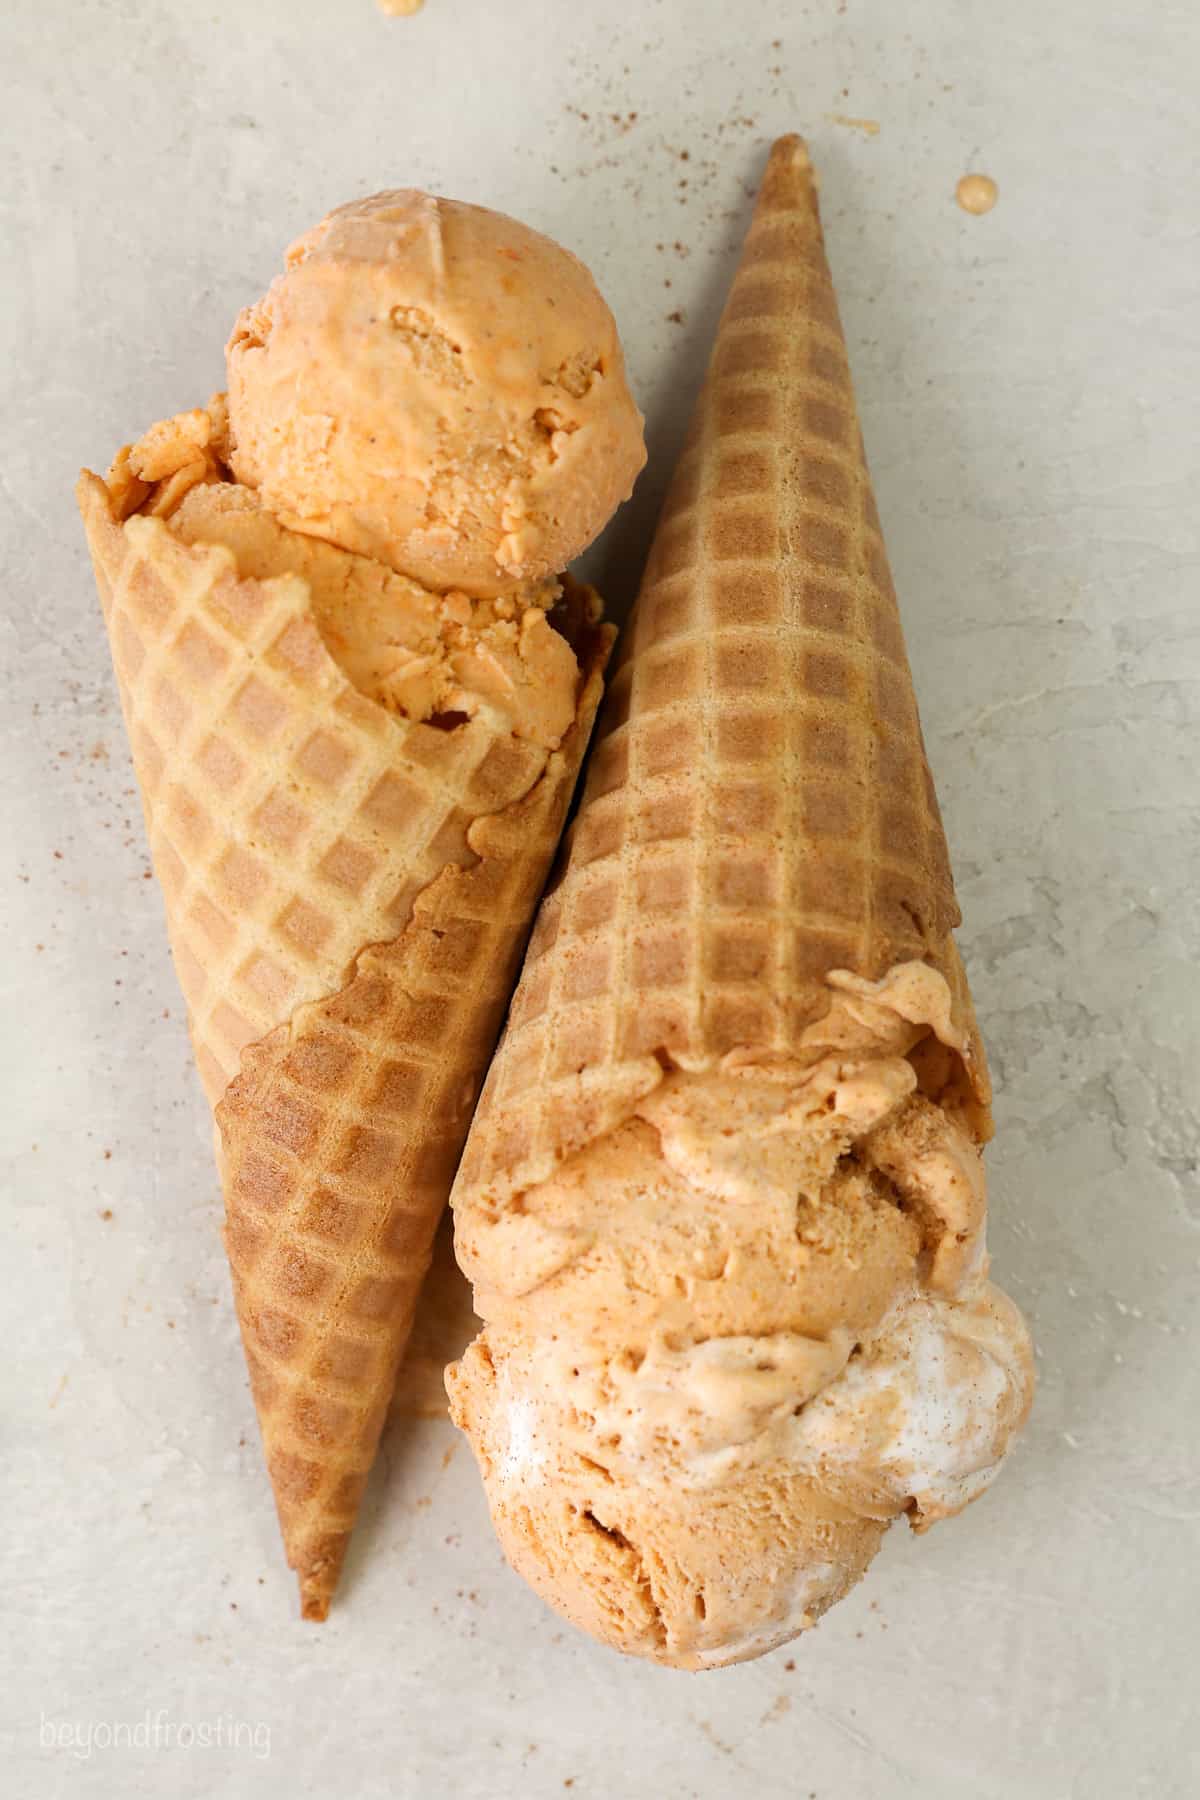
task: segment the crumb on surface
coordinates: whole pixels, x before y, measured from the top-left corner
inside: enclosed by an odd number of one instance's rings
[[[828,114],[829,121],[845,128],[857,130],[869,137],[877,136],[881,129],[879,121],[874,119],[849,116],[838,113]]]

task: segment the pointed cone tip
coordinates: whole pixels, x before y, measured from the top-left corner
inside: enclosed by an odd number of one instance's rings
[[[804,169],[812,168],[806,140],[800,134],[792,132],[781,136],[773,142],[769,155],[769,164],[777,164]]]
[[[772,144],[759,191],[758,204],[765,207],[795,207],[807,199],[811,202],[815,198],[816,176],[805,139],[795,132],[779,138]]]
[[[326,1620],[329,1611],[331,1595],[324,1582],[317,1584],[302,1576],[299,1582],[302,1619],[319,1622]]]

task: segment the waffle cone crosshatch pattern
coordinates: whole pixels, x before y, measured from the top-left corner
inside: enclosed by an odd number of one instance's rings
[[[389,713],[356,691],[325,650],[302,579],[241,580],[228,550],[181,544],[159,517],[122,518],[104,482],[85,474],[78,490],[109,633],[151,844],[202,1080],[217,1120],[229,1259],[251,1383],[289,1561],[298,1573],[304,1615],[325,1617],[378,1441],[437,1226],[599,700],[612,629],[582,624],[577,717],[559,750],[550,753],[480,719],[448,732]],[[578,591],[580,619],[596,607]]]
[[[637,605],[605,702],[578,815],[535,927],[525,968],[468,1146],[460,1182],[510,1191],[541,1174],[661,1078],[660,1055],[684,1067],[710,1066],[740,1045],[785,1055],[828,1005],[827,974],[841,968],[871,980],[907,959],[927,960],[948,982],[981,1131],[989,1095],[986,1066],[952,932],[960,917],[862,442],[806,149],[793,137],[774,149],[696,413],[665,505]]]

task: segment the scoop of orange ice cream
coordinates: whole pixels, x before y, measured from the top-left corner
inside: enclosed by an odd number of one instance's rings
[[[575,1336],[551,1342],[489,1327],[455,1367],[451,1384],[452,1415],[470,1436],[484,1476],[493,1523],[509,1561],[551,1605],[613,1647],[682,1668],[715,1667],[757,1656],[813,1625],[865,1572],[891,1519],[905,1512],[917,1531],[959,1510],[988,1487],[1028,1409],[1032,1378],[1028,1337],[1012,1301],[985,1282],[962,1302],[937,1300],[908,1289],[876,1329],[815,1339],[797,1332],[707,1340],[676,1349],[656,1338],[647,1351],[605,1352]]]
[[[551,749],[557,748],[575,716],[580,670],[569,641],[573,611],[591,611],[590,590],[546,578],[492,598],[473,598],[461,590],[433,591],[375,560],[289,529],[264,507],[255,490],[229,480],[227,419],[224,395],[214,395],[207,406],[159,422],[120,454],[109,473],[109,488],[121,513],[139,509],[159,518],[185,543],[219,545],[230,551],[241,576],[262,580],[298,575],[308,587],[313,619],[331,655],[357,689],[376,703],[411,719],[449,725],[486,711],[501,728]]]
[[[645,460],[641,417],[629,391],[615,322],[583,263],[551,240],[497,212],[399,189],[339,208],[290,248],[286,268],[263,299],[242,311],[227,348],[232,469],[287,526],[376,558],[430,588],[456,587],[485,597],[555,573],[589,544],[626,496]]]
[[[240,574],[264,580],[283,574],[299,575],[308,583],[314,618],[329,651],[358,690],[385,707],[414,720],[452,721],[487,710],[518,736],[555,749],[574,719],[579,677],[578,663],[567,639],[555,629],[551,613],[562,589],[549,580],[495,598],[475,599],[460,591],[434,592],[374,560],[289,530],[261,506],[254,491],[234,483],[214,482],[193,486],[169,518],[170,527],[187,543],[220,543],[233,552]]]
[[[830,1012],[808,1031],[810,1058],[755,1060],[735,1052],[714,1069],[672,1069],[621,1121],[508,1201],[469,1194],[457,1208],[456,1248],[486,1328],[448,1374],[452,1416],[468,1432],[480,1463],[497,1532],[512,1564],[566,1616],[616,1647],[684,1668],[711,1667],[757,1655],[813,1624],[863,1574],[889,1521],[905,1513],[917,1530],[961,1509],[989,1486],[1028,1410],[1033,1380],[1030,1338],[1015,1306],[986,1280],[986,1198],[980,1153],[954,1095],[922,1092],[930,1031],[950,1004],[945,979],[924,964],[901,964],[878,984],[832,975]]]

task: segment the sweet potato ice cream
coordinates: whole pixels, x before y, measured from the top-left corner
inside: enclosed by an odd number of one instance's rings
[[[507,1210],[466,1202],[457,1207],[457,1250],[487,1329],[455,1369],[451,1398],[487,1473],[492,1511],[514,1564],[579,1622],[622,1647],[698,1668],[759,1653],[813,1622],[859,1577],[889,1520],[904,1512],[919,1530],[962,1507],[990,1484],[1027,1409],[1032,1373],[1027,1332],[1011,1301],[986,1281],[984,1170],[968,1121],[922,1094],[912,1056],[950,1016],[945,980],[923,963],[902,964],[879,985],[833,979],[828,1013],[786,1063],[731,1054],[713,1074],[673,1069],[619,1125],[578,1151]]]
[[[337,209],[289,249],[286,272],[238,320],[228,350],[233,472],[289,527],[370,555],[418,581],[486,597],[555,574],[584,549],[630,489],[644,461],[640,416],[628,390],[616,326],[587,269],[559,245],[498,212],[400,189]]]

